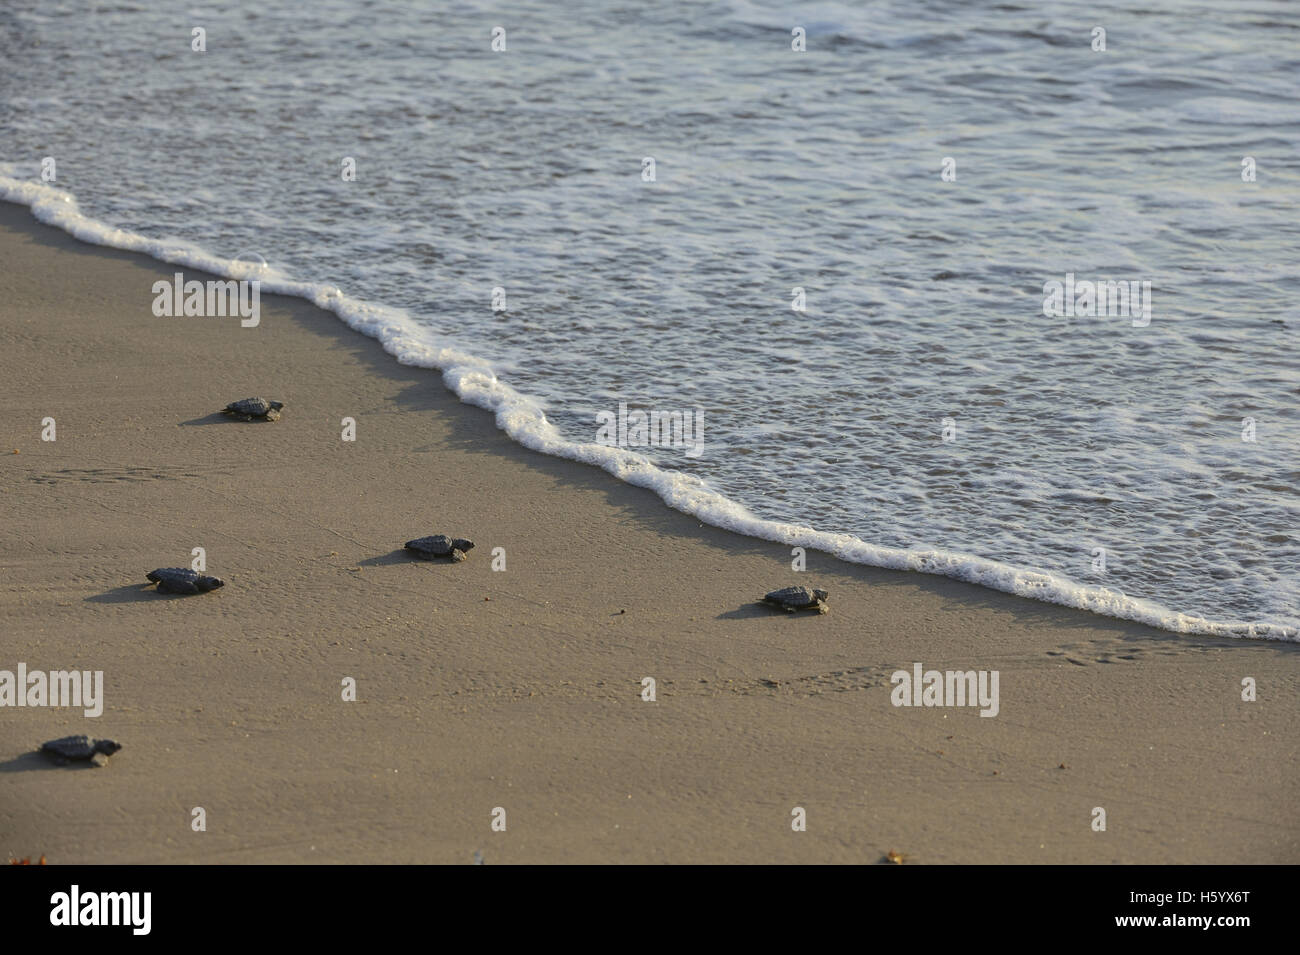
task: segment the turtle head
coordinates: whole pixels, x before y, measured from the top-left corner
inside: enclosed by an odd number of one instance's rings
[[[213,576],[200,576],[195,584],[202,590],[209,591],[224,586],[224,579]]]
[[[276,411],[282,410],[284,406],[283,402],[273,401],[268,401],[269,408]]]
[[[813,589],[811,592],[815,599],[824,601],[828,599],[829,593],[825,590]]]
[[[473,542],[469,540],[456,538],[451,541],[451,546],[454,548],[463,552],[467,552],[475,546]]]
[[[121,744],[111,740],[103,739],[105,740],[97,740],[93,746],[94,752],[110,756],[122,749]]]

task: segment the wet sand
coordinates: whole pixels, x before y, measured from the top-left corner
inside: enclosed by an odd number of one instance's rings
[[[1296,863],[1300,647],[1170,634],[925,575],[875,570],[809,552],[806,573],[792,572],[790,549],[711,528],[597,469],[528,452],[508,440],[487,413],[461,404],[434,372],[404,367],[333,316],[299,300],[264,295],[260,326],[241,329],[238,319],[154,317],[152,285],[177,269],[137,255],[87,245],[33,221],[25,208],[0,203],[0,320],[3,528],[0,538],[0,668],[103,670],[106,702],[101,718],[59,708],[0,708],[0,852],[58,863],[421,862],[657,862],[878,862],[892,849],[916,863]],[[998,670],[1000,709],[893,707],[889,674],[921,661],[927,669]],[[75,732],[116,739],[124,745],[104,769],[57,767],[32,752],[42,741]],[[225,588],[196,598],[156,595],[143,576],[157,566],[186,566],[200,545]],[[799,582],[830,589],[830,614],[789,616],[754,604],[766,590]],[[443,531],[478,544],[463,564],[415,562],[399,551],[406,538]],[[280,422],[242,424],[213,413],[231,400],[255,393],[287,403]],[[1242,678],[1258,680],[1258,701],[1241,701]],[[357,441],[341,441],[341,418],[356,418]],[[41,441],[42,418],[56,418],[57,441]],[[793,807],[805,808],[807,831],[791,831]],[[642,700],[642,678],[656,679],[657,700]],[[1094,806],[1106,809],[1106,832],[1092,830]],[[193,808],[206,810],[206,832],[191,829]],[[347,677],[357,680],[357,702],[340,698]],[[505,809],[506,831],[491,830],[494,808]],[[506,570],[492,571],[495,547],[505,548]]]

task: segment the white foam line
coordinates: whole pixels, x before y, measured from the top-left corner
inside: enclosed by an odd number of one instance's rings
[[[406,311],[352,299],[333,286],[292,281],[280,273],[240,260],[225,259],[183,242],[157,240],[108,226],[81,214],[72,195],[45,184],[0,176],[0,199],[27,205],[38,220],[55,226],[84,241],[145,254],[162,261],[187,266],[231,278],[259,278],[263,291],[303,298],[338,315],[349,327],[377,340],[400,364],[441,370],[446,384],[463,402],[494,412],[497,426],[525,448],[597,466],[627,483],[652,490],[670,506],[713,526],[761,539],[825,552],[852,563],[945,576],[1003,592],[1181,633],[1228,637],[1300,641],[1298,628],[1276,623],[1221,622],[1174,611],[1152,601],[1130,597],[1104,587],[1083,585],[1049,572],[1030,570],[970,555],[935,549],[902,549],[873,545],[857,537],[760,518],[738,503],[714,491],[696,477],[661,469],[634,451],[568,440],[548,421],[540,404],[500,381],[488,362],[456,349],[440,346]]]

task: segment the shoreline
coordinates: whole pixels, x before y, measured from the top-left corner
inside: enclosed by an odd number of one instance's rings
[[[304,300],[331,312],[349,328],[375,340],[395,361],[435,373],[462,402],[495,414],[497,426],[523,448],[601,468],[627,484],[652,490],[665,505],[718,528],[764,541],[818,550],[847,563],[947,577],[993,590],[1168,631],[1206,636],[1300,642],[1296,626],[1282,622],[1215,620],[1051,571],[1004,562],[941,547],[904,548],[875,544],[848,533],[822,530],[754,515],[740,502],[698,484],[680,472],[666,470],[623,448],[579,443],[554,429],[535,399],[498,380],[484,360],[454,348],[425,341],[422,329],[402,310],[349,297],[334,286],[269,276],[259,279],[268,290]],[[232,270],[232,262],[184,243],[170,243],[117,229],[83,216],[71,194],[45,185],[0,177],[0,202],[12,202],[29,209],[31,216],[85,242],[142,254],[191,272],[238,278],[255,273]],[[170,317],[184,315],[178,277],[168,295],[155,302],[155,315]],[[28,207],[13,195],[33,202]]]
[[[1298,790],[1293,727],[1300,712],[1300,660],[1289,643],[1176,634],[935,576],[849,563],[809,550],[807,573],[791,572],[789,547],[709,526],[597,468],[522,448],[427,369],[401,365],[378,345],[307,301],[264,292],[260,327],[242,330],[236,320],[154,318],[151,287],[175,268],[139,254],[86,244],[32,218],[28,207],[0,202],[0,342],[6,355],[6,510],[11,532],[0,544],[0,611],[9,623],[9,655],[0,668],[104,670],[105,715],[93,720],[52,709],[0,709],[7,730],[0,758],[0,848],[17,857],[46,853],[52,862],[470,862],[476,850],[493,862],[877,862],[892,848],[920,862],[1300,862],[1300,826],[1282,811]],[[892,707],[890,674],[920,661],[925,668],[1000,671],[1001,710]],[[83,731],[124,745],[102,772],[53,770],[29,754],[43,740]],[[195,598],[162,598],[144,587],[145,571],[185,563],[198,545],[227,587]],[[433,532],[470,536],[478,545],[463,565],[413,563],[399,552],[403,540]],[[831,590],[829,615],[788,617],[753,604],[767,590],[803,582]],[[287,402],[279,423],[247,426],[213,418],[224,403],[253,393]],[[490,831],[490,811],[503,805],[510,816],[506,833]],[[1239,701],[1240,679],[1259,680],[1258,702]],[[357,679],[358,702],[339,700],[339,679]],[[357,419],[357,442],[339,441],[342,417]],[[792,807],[807,808],[808,831],[790,831]],[[1093,806],[1107,807],[1108,831],[1091,831]],[[44,416],[58,421],[57,442],[39,440]],[[192,808],[207,809],[207,832],[190,830]],[[657,701],[641,700],[643,677],[657,679]],[[507,570],[490,569],[496,546],[506,549]],[[111,807],[115,825],[86,827]]]

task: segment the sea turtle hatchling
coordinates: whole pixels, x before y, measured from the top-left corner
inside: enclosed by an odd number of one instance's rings
[[[84,735],[75,735],[45,742],[38,751],[48,755],[61,765],[73,761],[90,761],[97,766],[103,766],[107,758],[121,749],[121,744],[108,739],[94,740]]]
[[[770,592],[762,598],[762,602],[785,610],[791,613],[801,610],[815,611],[819,614],[827,614],[828,608],[825,602],[828,598],[828,591],[796,586]]]
[[[221,413],[245,421],[259,420],[272,421],[278,420],[280,410],[284,407],[283,403],[269,400],[259,397],[251,397],[232,402],[225,407]]]
[[[406,541],[404,548],[420,559],[430,560],[444,556],[455,563],[466,559],[466,552],[474,547],[474,543],[468,539],[452,538],[445,535],[433,535]]]
[[[183,568],[160,568],[146,574],[147,579],[157,584],[158,591],[180,594],[196,594],[213,590],[224,585],[224,580],[218,577],[202,575],[192,570]]]

